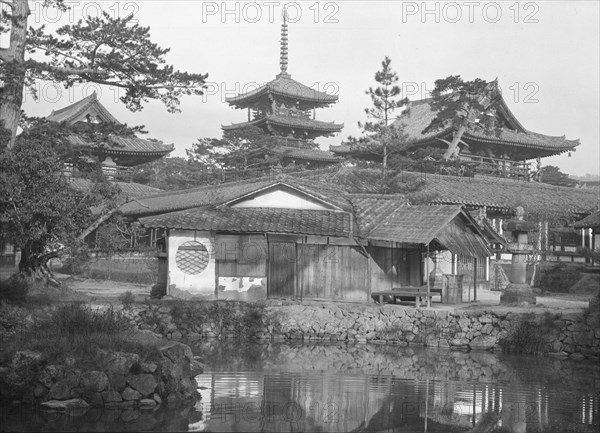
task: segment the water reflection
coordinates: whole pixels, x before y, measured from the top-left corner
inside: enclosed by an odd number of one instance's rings
[[[0,408],[0,431],[174,431],[355,432],[492,432],[496,433],[547,432],[598,432],[600,424],[599,410],[600,368],[592,363],[523,356],[456,352],[357,344],[271,344],[263,345],[213,341],[191,343],[195,354],[200,355],[208,368],[197,379],[202,400],[186,406],[149,411],[92,409],[79,418],[19,408]]]
[[[513,432],[597,432],[600,424],[598,416],[598,392],[600,381],[600,368],[588,363],[529,357],[410,349],[385,346],[366,346],[341,344],[321,345],[287,345],[247,346],[219,344],[218,349],[204,342],[196,346],[194,350],[202,356],[211,369],[198,377],[202,392],[203,429],[210,431],[320,431],[344,432],[355,431],[450,432],[480,431]]]

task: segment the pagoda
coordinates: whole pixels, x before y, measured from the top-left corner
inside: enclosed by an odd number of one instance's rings
[[[247,109],[248,117],[246,122],[221,126],[224,131],[233,130],[250,126],[256,126],[266,134],[278,137],[278,145],[271,149],[265,149],[265,158],[269,155],[279,157],[283,163],[296,162],[314,166],[325,165],[343,161],[330,152],[317,149],[319,145],[312,140],[324,136],[331,136],[341,131],[343,124],[316,120],[316,108],[325,108],[337,102],[338,96],[315,90],[293,79],[288,72],[288,25],[284,9],[280,46],[280,71],[273,80],[252,91],[225,99],[229,105],[238,109]]]
[[[490,135],[477,131],[466,131],[462,137],[459,146],[458,158],[466,162],[478,163],[482,174],[495,175],[506,177],[531,178],[530,161],[535,159],[539,170],[541,158],[572,152],[580,143],[578,139],[570,140],[562,136],[551,136],[527,130],[510,110],[499,89],[497,79],[490,84],[497,87],[497,100],[495,115],[501,125],[499,135]],[[421,147],[437,147],[446,149],[453,136],[454,131],[451,125],[437,131],[423,132],[435,117],[437,113],[431,109],[430,98],[410,102],[406,110],[393,124],[398,127],[402,127],[410,143],[409,151]],[[338,146],[330,146],[330,151],[341,157],[353,157],[367,159],[373,159],[372,152],[367,152],[364,148],[351,144],[343,144]]]

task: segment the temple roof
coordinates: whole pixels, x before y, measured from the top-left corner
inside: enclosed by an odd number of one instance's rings
[[[303,148],[279,145],[267,150],[267,151],[280,157],[285,157],[290,159],[309,160],[328,162],[339,162],[343,159],[334,155],[333,153],[319,149]]]
[[[551,136],[527,130],[518,121],[508,107],[502,98],[498,109],[499,114],[504,118],[506,126],[502,127],[500,136],[487,135],[482,132],[466,131],[462,139],[467,142],[480,142],[507,146],[529,150],[529,159],[539,156],[550,156],[573,150],[580,144],[579,140],[569,140],[562,136]],[[431,110],[429,103],[431,98],[411,102],[408,113],[400,117],[395,121],[395,125],[404,125],[404,131],[415,145],[434,143],[441,143],[438,138],[447,138],[453,134],[452,127],[423,134],[423,130],[429,125],[436,115],[435,111]],[[354,145],[341,145],[339,146],[330,146],[330,150],[337,154],[354,154],[361,149]]]
[[[315,107],[326,106],[337,102],[338,96],[319,91],[311,88],[291,78],[289,74],[283,73],[279,73],[275,79],[252,91],[225,99],[227,103],[238,108],[246,108],[251,107],[262,98],[270,94],[271,95],[287,98],[297,101],[303,101]]]
[[[98,101],[96,92],[94,91],[91,95],[59,110],[53,110],[51,114],[47,116],[47,120],[58,122],[67,122],[71,124],[81,121],[85,121],[88,114],[99,117],[104,122],[120,124],[120,122]]]
[[[269,114],[263,117],[247,122],[228,125],[222,125],[222,130],[230,130],[240,128],[247,126],[259,126],[265,124],[294,128],[331,133],[339,132],[345,125],[332,122],[326,122],[300,117],[295,117],[272,114]]]
[[[597,211],[592,213],[583,219],[574,223],[572,227],[579,228],[600,228],[600,210]]]
[[[106,147],[101,148],[103,152],[110,155],[117,155],[139,157],[149,161],[156,159],[169,153],[175,148],[173,144],[166,145],[157,140],[147,140],[134,136],[128,137],[110,136]],[[98,101],[96,92],[85,98],[59,110],[53,111],[46,119],[57,122],[65,122],[72,124],[82,121],[91,121],[96,120],[109,123],[122,124]],[[74,146],[91,146],[81,136],[75,135],[70,135],[69,140]],[[121,165],[135,165],[141,162],[132,161],[129,163],[124,163]]]

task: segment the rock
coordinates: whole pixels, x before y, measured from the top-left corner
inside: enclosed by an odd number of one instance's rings
[[[469,347],[473,350],[488,350],[495,346],[497,342],[496,338],[488,335],[479,335],[469,342]]]
[[[153,373],[156,371],[157,367],[158,366],[154,363],[148,362],[144,362],[140,364],[140,365],[142,372],[147,373]]]
[[[60,401],[54,400],[46,401],[41,404],[41,408],[46,411],[59,412],[64,412],[74,416],[77,416],[85,414],[89,408],[89,404],[85,401],[81,399],[70,399]]]
[[[112,373],[109,373],[108,376],[109,383],[111,388],[116,391],[118,392],[122,392],[126,387],[126,379],[124,375]]]
[[[450,341],[450,345],[453,346],[466,346],[469,344],[469,340],[465,338],[455,338],[451,340]]]
[[[38,376],[38,380],[45,386],[49,388],[58,380],[63,377],[64,371],[64,367],[59,365],[47,365],[43,369]]]
[[[200,362],[194,359],[193,359],[190,364],[190,368],[192,376],[196,376],[203,373],[205,370],[205,365]]]
[[[159,394],[155,393],[152,397],[153,397],[154,400],[159,406],[162,402],[162,400]]]
[[[153,399],[141,399],[139,403],[140,407],[140,409],[152,409],[157,406],[158,403]]]
[[[65,379],[70,388],[74,388],[78,387],[81,379],[81,372],[78,370],[75,369],[71,370],[67,370],[65,373]]]
[[[137,375],[130,375],[127,379],[127,383],[134,389],[140,392],[143,397],[145,397],[152,394],[156,388],[157,382],[154,376],[150,374],[139,374]]]
[[[99,407],[103,406],[104,402],[102,396],[99,392],[95,392],[90,394],[89,395],[87,399],[87,400],[91,406],[98,407]]]
[[[139,363],[140,359],[139,355],[130,353],[116,352],[111,355],[106,364],[106,368],[109,372],[118,374],[127,375],[134,364]]]
[[[123,399],[127,401],[132,400],[140,400],[142,396],[141,396],[140,392],[129,387],[127,387],[122,391],[121,395]]]
[[[40,363],[43,359],[42,355],[40,352],[29,350],[25,350],[23,351],[18,351],[14,354],[11,362],[12,366],[15,370],[19,370],[31,367]]]
[[[103,400],[105,404],[108,403],[121,402],[122,400],[121,394],[113,390],[106,390],[108,391],[103,391],[101,394]]]
[[[48,398],[52,400],[68,400],[70,396],[71,389],[68,384],[64,379],[60,381],[53,384],[49,391]]]
[[[101,392],[107,388],[108,383],[108,379],[107,375],[103,372],[99,371],[92,371],[94,370],[84,372],[81,377],[81,385],[84,390],[92,392]]]
[[[176,362],[182,357],[181,353],[191,361],[193,357],[192,349],[188,346],[182,343],[176,342],[171,342],[159,348],[162,354],[168,357],[171,361]]]
[[[33,393],[36,398],[43,398],[47,394],[48,390],[45,386],[39,383],[37,384],[36,384],[34,388]]]

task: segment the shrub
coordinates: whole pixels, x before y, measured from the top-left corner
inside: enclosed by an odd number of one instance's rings
[[[27,311],[21,307],[1,300],[0,305],[0,340],[3,341],[21,331],[22,330],[27,317]]]
[[[152,286],[150,297],[153,299],[159,299],[166,295],[166,286],[163,284],[157,283]]]
[[[0,290],[0,300],[3,301],[15,303],[24,303],[31,286],[31,283],[24,277],[20,275],[16,275],[3,282],[2,282]]]
[[[120,295],[118,299],[120,300],[122,304],[124,309],[131,309],[132,303],[134,302],[135,298],[132,292],[130,291],[126,291],[126,292]]]
[[[117,335],[130,328],[129,320],[120,312],[115,311],[111,306],[104,310],[98,309],[94,309],[90,306],[77,302],[62,305],[58,307],[52,312],[48,318],[38,321],[36,325],[40,331],[55,333],[59,337],[65,337],[74,338],[78,336],[88,336],[96,334]]]
[[[521,319],[515,326],[509,336],[500,341],[500,345],[504,348],[512,352],[516,352],[528,354],[533,354],[537,355],[542,354],[546,351],[548,344],[546,337],[555,330],[554,322],[560,315],[545,312],[541,319],[536,320],[532,315]]]
[[[22,330],[3,342],[1,355],[2,362],[9,362],[16,351],[26,349],[39,351],[48,363],[61,363],[67,356],[73,357],[78,365],[88,367],[97,367],[98,354],[101,350],[137,353],[143,359],[159,359],[160,355],[156,345],[136,341],[134,331],[130,323],[122,312],[116,311],[111,307],[104,309],[95,308],[81,303],[71,303],[58,306],[47,312],[44,317],[37,316],[33,325],[28,329]]]

